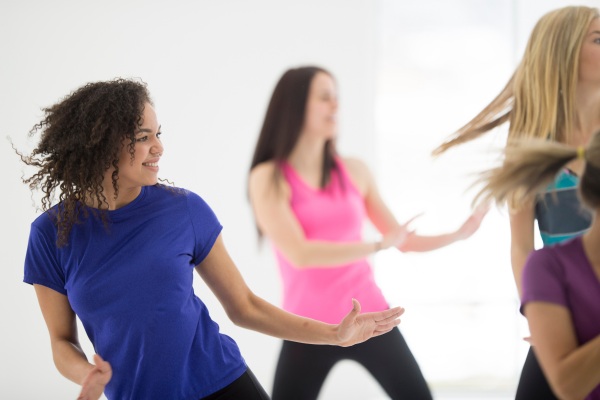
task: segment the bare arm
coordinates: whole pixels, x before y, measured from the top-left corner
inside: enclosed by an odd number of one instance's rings
[[[282,180],[278,189],[273,182],[273,174],[275,166],[273,163],[263,163],[254,168],[250,174],[249,185],[250,198],[257,224],[265,236],[269,238],[284,255],[289,260],[298,268],[317,266],[324,267],[334,267],[364,258],[379,250],[394,246],[404,240],[407,232],[397,224],[395,231],[390,229],[380,242],[364,242],[360,241],[341,243],[312,240],[308,240],[305,236],[302,228],[289,204],[289,186]]]
[[[79,342],[75,314],[72,310],[66,296],[44,286],[35,284],[34,286],[40,307],[49,332],[53,358],[55,364],[59,372],[68,379],[80,385],[88,373],[94,366],[88,362]]]
[[[54,363],[61,374],[73,382],[82,386],[81,399],[98,399],[102,394],[105,386],[113,375],[110,365],[97,356],[95,365],[89,363],[79,343],[77,330],[76,317],[66,296],[47,287],[35,284],[34,286],[40,307],[49,332]]]
[[[521,284],[523,271],[527,258],[534,249],[534,208],[533,203],[525,205],[517,210],[511,210],[510,220],[511,238],[511,262],[514,278],[520,299],[522,293],[522,288]]]
[[[249,289],[224,246],[223,239],[219,236],[209,254],[195,269],[220,301],[229,317],[237,325],[283,339],[312,344],[325,344],[347,346],[362,342],[374,336],[382,335],[400,323],[399,316],[405,311],[399,307],[380,312],[360,314],[360,305],[354,299],[352,308],[348,298],[349,313],[339,325],[328,324],[289,313],[277,307],[257,296]]]
[[[369,218],[377,229],[384,235],[394,230],[405,228],[413,219],[402,225],[398,222],[393,214],[382,198],[376,185],[374,177],[372,176],[367,167],[357,160],[349,159],[346,163],[355,180],[365,193],[365,201]],[[417,234],[413,232],[409,232],[406,238],[397,248],[403,252],[423,252],[430,251],[444,247],[457,241],[466,239],[476,232],[488,210],[487,205],[482,205],[476,209],[456,231],[438,235],[425,236]]]
[[[409,234],[406,240],[398,248],[404,252],[425,252],[435,250],[449,245],[458,241],[467,239],[475,233],[479,228],[483,219],[489,210],[488,206],[484,204],[477,207],[473,212],[457,230],[447,233],[438,235],[424,236],[413,233]]]
[[[533,349],[548,380],[555,393],[562,399],[582,399],[600,384],[600,336],[597,336],[592,340],[579,347],[574,330],[570,312],[566,307],[560,305],[542,302],[532,302],[525,305],[524,312],[528,322],[532,340],[534,344]]]

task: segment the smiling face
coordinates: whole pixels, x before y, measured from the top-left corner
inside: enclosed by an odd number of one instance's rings
[[[118,164],[118,184],[120,193],[133,190],[139,192],[142,186],[151,186],[158,182],[159,161],[164,149],[160,139],[161,134],[155,111],[151,104],[145,103],[141,124],[135,134],[135,139],[133,157],[130,152],[129,139],[124,140]],[[106,174],[110,175],[111,171]]]
[[[318,72],[311,81],[306,107],[303,131],[307,134],[317,136],[326,140],[335,138],[337,131],[337,118],[338,102],[337,89],[333,78],[328,74],[324,72]]]
[[[580,53],[579,64],[579,82],[600,85],[600,18],[595,18],[592,21],[583,42]]]

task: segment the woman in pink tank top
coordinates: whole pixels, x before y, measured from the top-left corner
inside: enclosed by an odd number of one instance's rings
[[[283,285],[283,308],[295,314],[334,324],[348,311],[353,298],[359,301],[362,311],[379,311],[390,308],[377,284],[367,258],[378,251],[394,247],[402,251],[430,251],[469,237],[478,229],[486,210],[477,209],[457,231],[446,234],[426,237],[411,232],[405,224],[399,223],[381,198],[369,169],[360,160],[340,157],[335,150],[338,102],[336,84],[331,74],[322,68],[308,66],[290,69],[283,75],[274,89],[256,147],[249,174],[249,194],[259,233],[269,239],[275,251]],[[369,371],[391,398],[416,399],[431,399],[431,393],[416,361],[396,327],[390,332],[353,347],[317,346],[284,341],[277,366],[272,395],[273,399],[316,399],[328,373],[337,362],[346,359],[357,361]],[[370,222],[381,234],[381,239],[375,242],[364,240],[361,234],[365,222]]]

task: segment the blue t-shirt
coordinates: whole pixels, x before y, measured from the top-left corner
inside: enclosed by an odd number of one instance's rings
[[[195,294],[192,286],[194,269],[209,253],[222,228],[213,211],[198,195],[188,191],[156,185],[142,188],[140,195],[130,204],[108,213],[108,231],[99,217],[91,215],[82,222],[73,226],[68,245],[60,248],[56,247],[57,229],[48,212],[38,217],[32,224],[25,264],[24,283],[44,285],[67,296],[71,306],[81,321],[97,353],[112,365],[113,375],[104,392],[108,399],[156,400],[199,399],[228,385],[241,376],[247,368],[236,344],[231,338],[219,332],[219,326],[211,318],[205,305]]]
[[[538,226],[544,246],[552,245],[583,234],[590,226],[592,218],[591,213],[582,206],[577,194],[578,176],[566,170],[562,170],[557,176],[554,182],[539,196],[535,206],[535,217],[538,222]]]

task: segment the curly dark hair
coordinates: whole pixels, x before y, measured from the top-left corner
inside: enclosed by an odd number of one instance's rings
[[[61,247],[67,244],[70,231],[73,225],[89,215],[89,207],[81,207],[83,199],[98,204],[99,213],[106,226],[107,221],[106,212],[108,205],[102,186],[106,171],[113,167],[112,182],[116,197],[118,193],[119,156],[124,143],[129,139],[129,151],[133,160],[135,141],[135,132],[141,124],[145,103],[153,104],[145,83],[140,80],[130,80],[118,78],[111,81],[89,83],[68,95],[59,102],[43,110],[45,117],[30,130],[29,137],[41,132],[41,139],[36,147],[28,157],[16,151],[24,163],[37,169],[37,173],[22,180],[32,191],[37,189],[43,191],[42,206],[43,211],[50,211],[55,194],[58,194],[59,207],[52,209],[51,215],[57,226],[57,245]]]

